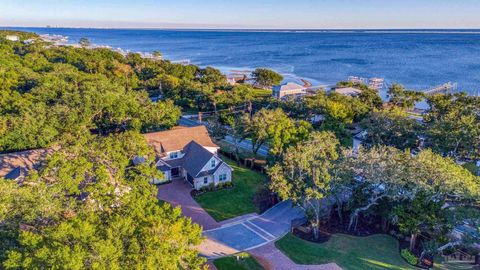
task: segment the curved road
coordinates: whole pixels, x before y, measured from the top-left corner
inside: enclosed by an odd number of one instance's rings
[[[291,201],[285,201],[268,210],[262,216],[253,217],[223,225],[222,227],[204,231],[203,235],[207,238],[199,247],[200,253],[209,259],[221,257],[234,254],[239,252],[253,249],[267,244],[274,241],[283,236],[290,231],[291,222],[292,220],[305,217],[303,213],[300,209],[293,207]]]

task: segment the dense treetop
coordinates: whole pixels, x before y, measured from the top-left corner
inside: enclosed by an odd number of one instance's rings
[[[26,178],[19,182],[0,178],[0,268],[11,269],[199,269],[204,261],[193,247],[201,242],[201,228],[182,216],[180,209],[174,209],[168,204],[160,203],[156,198],[156,188],[148,182],[160,176],[154,161],[155,155],[139,132],[168,128],[175,124],[180,114],[180,109],[171,99],[153,103],[148,96],[155,79],[187,80],[193,84],[206,85],[195,73],[201,71],[197,67],[176,65],[163,61],[144,59],[134,54],[125,57],[110,50],[52,46],[38,39],[34,34],[16,33],[23,40],[27,38],[37,39],[35,43],[11,42],[1,37],[12,32],[0,32],[0,152],[52,146],[54,150],[38,171],[31,170]],[[132,165],[132,159],[137,156],[147,157],[147,161],[140,165]],[[205,76],[214,76],[216,72],[208,70]]]
[[[30,38],[36,39],[34,43],[14,42],[2,38],[10,31],[1,31],[0,36],[0,151],[14,151],[34,148],[47,147],[61,139],[65,135],[75,136],[87,132],[102,134],[127,130],[148,131],[172,127],[180,115],[180,108],[206,110],[237,105],[252,99],[252,88],[248,86],[230,87],[226,85],[226,78],[218,70],[211,68],[202,69],[196,66],[175,64],[155,58],[143,58],[138,54],[129,54],[125,56],[106,48],[91,49],[68,46],[53,46],[39,39],[35,34],[15,33],[23,40]],[[162,101],[153,103],[148,96],[163,97]]]
[[[203,261],[192,246],[200,243],[200,227],[191,223],[192,220],[181,217],[180,209],[174,209],[168,204],[160,204],[155,197],[156,189],[148,181],[159,174],[155,166],[153,150],[149,148],[141,135],[134,131],[105,137],[85,136],[81,139],[61,148],[48,158],[47,165],[38,172],[33,171],[20,185],[10,180],[0,180],[0,261],[6,269],[198,269]],[[131,166],[131,159],[138,155],[148,157],[147,163],[137,166]]]

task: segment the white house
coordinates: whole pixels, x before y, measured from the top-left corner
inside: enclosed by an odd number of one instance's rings
[[[164,179],[157,179],[153,182],[156,184],[168,181],[183,180],[188,181],[195,190],[212,184],[216,186],[221,183],[231,182],[233,169],[218,156],[217,152],[219,148],[211,139],[205,126],[198,126],[196,127],[178,127],[168,131],[144,134],[148,144],[155,148],[157,155],[157,168],[163,172]]]
[[[9,35],[5,36],[5,40],[6,39],[10,41],[19,41],[19,37],[15,35]]]
[[[273,87],[272,92],[273,97],[280,99],[286,96],[293,95],[305,95],[306,93],[306,89],[305,87],[295,83],[291,82],[279,85]]]
[[[227,77],[227,83],[228,81],[229,85],[234,86],[239,83],[243,83],[247,80],[247,76],[245,75],[230,75],[228,76]]]
[[[358,89],[351,87],[348,87],[344,88],[339,88],[335,89],[335,93],[337,93],[343,95],[351,96],[353,97],[359,95],[362,91]]]

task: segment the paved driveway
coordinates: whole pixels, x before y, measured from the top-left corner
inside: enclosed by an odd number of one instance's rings
[[[199,247],[201,254],[206,257],[211,258],[219,257],[232,254],[239,252],[256,248],[271,242],[281,237],[290,230],[291,220],[304,217],[303,212],[297,208],[293,208],[291,202],[285,201],[270,209],[260,216],[227,224],[219,228],[204,231],[203,235],[207,238]]]
[[[175,206],[180,206],[182,210],[183,215],[191,218],[193,222],[194,222],[202,226],[204,230],[209,230],[220,227],[220,224],[213,219],[190,195],[191,187],[188,183],[183,180],[174,180],[171,184],[159,185],[157,198],[161,200],[166,201]]]

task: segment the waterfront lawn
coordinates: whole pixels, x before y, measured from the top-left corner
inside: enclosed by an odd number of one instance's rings
[[[358,237],[347,235],[338,234],[332,235],[331,239],[325,243],[319,244],[306,241],[289,234],[275,243],[280,250],[298,264],[324,264],[334,262],[345,270],[382,269],[404,270],[415,269],[402,259],[399,252],[399,244],[397,240],[390,236],[386,235],[375,235],[367,237]]]
[[[256,261],[254,257],[253,257],[247,253],[243,253],[233,256],[221,258],[214,261],[213,263],[218,270],[263,270],[264,268]],[[239,257],[239,260],[237,260],[237,256]]]
[[[254,97],[258,98],[271,97],[272,95],[272,90],[270,89],[265,89],[255,88],[253,92]]]
[[[249,213],[258,212],[253,203],[253,199],[256,192],[261,186],[265,184],[266,179],[264,175],[243,167],[239,166],[234,162],[224,157],[221,158],[230,165],[234,169],[232,177],[234,185],[234,189],[225,189],[212,192],[208,192],[197,197],[194,199],[217,221],[221,221]]]

